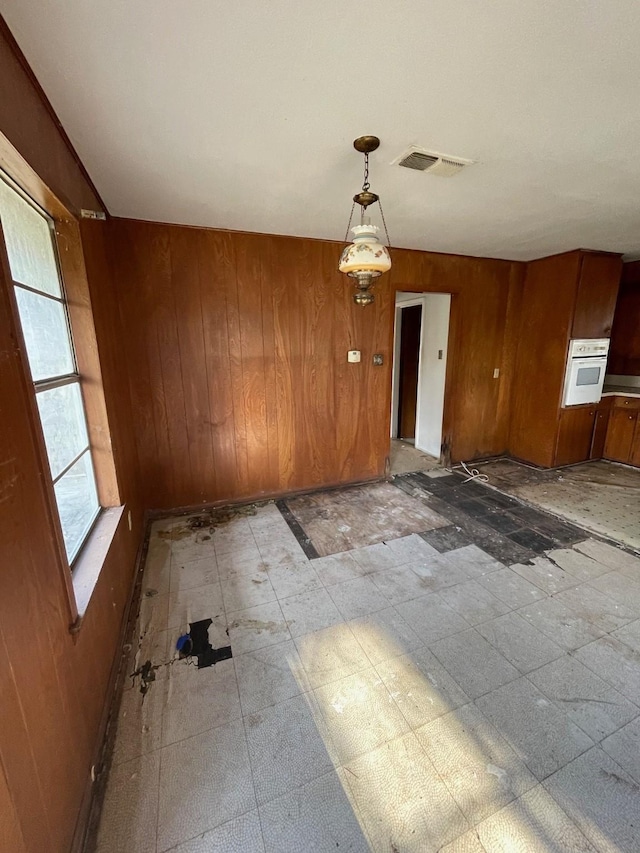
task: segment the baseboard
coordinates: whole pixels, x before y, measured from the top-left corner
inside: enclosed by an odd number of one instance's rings
[[[123,648],[132,631],[136,619],[141,586],[142,572],[147,553],[151,520],[148,513],[145,513],[142,526],[143,534],[137,552],[128,600],[123,615],[116,651],[112,665],[93,758],[94,778],[90,775],[87,780],[72,842],[70,853],[87,853],[94,848],[111,760],[112,743],[115,733],[117,718],[118,701],[126,675],[126,663],[128,659],[128,651]]]

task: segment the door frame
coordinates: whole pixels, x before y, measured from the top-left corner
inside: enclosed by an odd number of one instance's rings
[[[426,425],[423,421],[426,415],[423,410],[425,403],[424,397],[425,373],[426,367],[424,361],[425,329],[428,323],[429,296],[449,296],[449,309],[447,319],[447,339],[444,347],[446,360],[443,386],[442,413],[439,441],[439,452],[435,458],[442,458],[445,442],[445,413],[448,394],[449,366],[449,354],[452,326],[453,294],[447,292],[427,291],[416,293],[414,298],[405,299],[397,304],[397,293],[413,292],[397,290],[394,294],[393,351],[393,365],[391,373],[391,413],[390,434],[392,439],[397,438],[399,429],[400,379],[400,351],[402,335],[402,313],[405,308],[420,306],[422,310],[420,321],[420,339],[418,353],[418,378],[416,408],[415,448],[425,453],[430,453],[424,446],[419,446],[420,429]]]
[[[455,408],[454,380],[458,347],[460,306],[459,301],[459,293],[449,289],[417,288],[415,284],[398,284],[393,285],[390,292],[392,309],[389,326],[390,351],[393,355],[392,368],[390,372],[388,433],[390,437],[390,447],[398,426],[393,424],[397,419],[399,358],[397,358],[396,347],[399,342],[397,331],[398,310],[417,304],[423,305],[423,321],[425,308],[423,297],[433,294],[450,295],[450,302],[446,367],[445,371],[441,450],[439,460],[445,466],[451,465],[454,436]],[[395,304],[398,293],[414,293],[416,298],[408,299],[399,306]],[[423,322],[421,322],[421,349],[422,345]]]

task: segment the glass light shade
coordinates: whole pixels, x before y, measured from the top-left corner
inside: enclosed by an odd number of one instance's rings
[[[379,242],[377,237],[378,227],[370,224],[356,225],[351,229],[354,235],[354,241],[345,247],[342,253],[339,264],[339,271],[356,278],[360,278],[363,273],[375,278],[389,270],[391,266],[391,260],[387,248]]]

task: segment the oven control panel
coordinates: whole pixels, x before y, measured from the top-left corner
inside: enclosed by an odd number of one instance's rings
[[[610,339],[575,339],[570,342],[569,354],[569,358],[607,355],[609,350]]]

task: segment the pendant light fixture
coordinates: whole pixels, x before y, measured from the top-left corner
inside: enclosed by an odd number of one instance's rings
[[[356,291],[353,298],[356,304],[364,305],[370,304],[375,300],[371,288],[376,278],[391,269],[391,259],[387,248],[378,239],[379,228],[371,223],[370,218],[366,215],[368,206],[378,203],[388,246],[390,246],[389,237],[379,196],[370,190],[369,175],[369,154],[380,146],[380,141],[377,137],[368,135],[357,138],[353,144],[355,149],[364,155],[364,177],[362,190],[353,197],[353,203],[345,237],[346,243],[350,228],[354,235],[353,242],[345,246],[339,262],[339,270],[356,280]],[[361,207],[360,224],[351,228],[351,224],[356,204]]]

